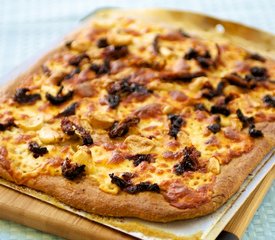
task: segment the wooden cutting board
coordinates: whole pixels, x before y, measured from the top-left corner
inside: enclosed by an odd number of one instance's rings
[[[36,229],[68,239],[80,240],[97,239],[118,239],[125,240],[134,239],[134,238],[122,233],[75,215],[33,198],[2,186],[0,186],[0,218],[13,221]],[[274,167],[254,191],[226,227],[225,230],[232,233],[241,238],[247,227],[253,217],[255,212],[262,201],[272,182],[275,176],[275,169]]]

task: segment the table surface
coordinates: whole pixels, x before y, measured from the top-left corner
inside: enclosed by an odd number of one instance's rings
[[[87,0],[12,0],[0,0],[0,77],[10,71],[19,64],[69,31],[72,27],[76,25],[82,17],[97,8],[109,6],[124,7],[153,7],[174,8],[204,13],[221,18],[237,21],[252,26],[274,33],[275,33],[275,19],[274,15],[275,5],[275,1],[271,0],[174,0],[140,0],[136,1],[116,0],[103,0],[99,1]],[[272,186],[249,226],[243,238],[244,240],[253,239],[268,240],[275,239],[275,183],[274,180]],[[60,238],[31,229],[8,221],[0,220],[0,240],[28,239],[29,240],[38,239],[47,240],[60,239]]]

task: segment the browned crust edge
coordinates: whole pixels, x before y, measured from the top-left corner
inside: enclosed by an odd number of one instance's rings
[[[39,176],[33,181],[26,184],[29,187],[43,192],[54,197],[68,205],[88,212],[106,216],[113,216],[136,217],[151,221],[164,222],[192,218],[199,216],[205,215],[214,211],[222,205],[238,190],[245,179],[259,163],[270,150],[274,147],[275,123],[265,123],[260,125],[266,137],[255,140],[255,147],[248,153],[242,155],[241,157],[235,158],[228,164],[222,167],[221,174],[217,176],[216,182],[214,186],[214,192],[211,201],[196,208],[188,209],[179,209],[172,206],[165,200],[161,194],[149,193],[141,193],[134,195],[130,195],[126,193],[122,192],[118,195],[114,195],[108,194],[98,189],[97,183],[90,179],[86,178],[78,182],[74,182],[67,180],[60,176],[49,176],[43,175]],[[24,74],[19,76],[9,85],[2,90],[6,93],[10,94],[18,84],[22,84],[29,74],[37,69],[43,61],[60,48],[56,48],[41,59]],[[6,170],[0,165],[0,176],[12,182],[12,178]],[[79,31],[78,29],[75,33],[71,34],[68,38],[72,38]]]
[[[27,183],[26,186],[43,192],[54,197],[68,205],[78,209],[104,216],[129,217],[136,217],[150,221],[163,222],[192,218],[208,214],[214,211],[225,203],[239,188],[248,175],[261,161],[264,157],[274,147],[275,123],[266,123],[262,124],[258,124],[258,128],[261,128],[266,137],[260,139],[256,139],[254,148],[248,153],[242,155],[241,157],[235,158],[228,164],[222,167],[221,174],[218,175],[214,186],[214,192],[211,201],[196,208],[183,209],[179,209],[170,205],[160,194],[146,192],[132,195],[122,192],[117,195],[108,194],[99,189],[97,183],[91,179],[85,178],[78,181],[73,181],[67,180],[61,176],[52,176],[42,175]],[[0,175],[9,180],[6,170],[0,166]]]

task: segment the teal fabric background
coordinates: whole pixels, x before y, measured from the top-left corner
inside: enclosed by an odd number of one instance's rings
[[[275,1],[271,0],[171,0],[167,1],[163,0],[149,0],[125,1],[103,0],[99,1],[89,0],[12,0],[0,0],[0,77],[31,56],[35,54],[75,26],[82,17],[97,8],[109,6],[132,7],[159,7],[174,8],[206,13],[218,17],[232,20],[260,28],[267,31],[275,33]],[[243,239],[248,240],[252,239],[267,240],[275,239],[275,182],[272,186],[248,228]],[[47,240],[60,239],[60,238],[31,229],[8,221],[0,220],[0,240],[26,240],[40,239]]]

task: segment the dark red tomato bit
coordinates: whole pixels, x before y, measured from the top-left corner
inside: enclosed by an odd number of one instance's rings
[[[76,163],[72,163],[68,158],[64,161],[63,162],[61,166],[62,174],[66,179],[73,180],[81,176],[82,176],[85,171],[85,165],[81,165]]]
[[[119,177],[114,175],[114,173],[110,173],[112,174],[109,174],[109,176],[111,179],[111,183],[115,184],[116,185],[121,189],[123,189],[129,186],[130,184],[129,182]]]
[[[160,188],[159,188],[158,184],[154,183],[155,184],[151,184],[150,182],[140,182],[140,183],[135,185],[131,185],[125,188],[124,191],[125,191],[130,194],[136,194],[136,193],[148,191],[153,192],[159,193],[160,192]]]
[[[254,118],[252,117],[246,117],[242,112],[240,109],[237,109],[236,113],[238,118],[242,123],[244,129],[246,127],[254,124]]]
[[[43,155],[48,153],[48,151],[46,147],[42,147],[38,145],[40,144],[36,143],[38,142],[33,141],[29,142],[28,147],[28,149],[33,153],[33,157],[36,158],[40,157],[38,156],[43,156]]]
[[[79,66],[82,61],[83,60],[85,59],[90,60],[90,58],[86,53],[82,53],[82,54],[75,56],[74,56],[70,59],[68,63],[71,65],[76,66],[76,67]]]
[[[160,78],[163,80],[168,81],[172,81],[187,82],[191,82],[192,80],[192,79],[204,76],[206,76],[206,73],[202,71],[192,72],[194,73],[187,72],[183,71],[185,72],[164,72],[160,74]]]
[[[177,135],[180,130],[182,126],[185,122],[183,118],[182,117],[182,116],[174,114],[170,114],[169,113],[168,118],[170,121],[170,127],[169,132],[168,134],[176,139],[177,137]]]
[[[64,95],[62,94],[63,88],[63,86],[61,86],[56,96],[54,96],[48,93],[46,93],[46,99],[53,105],[60,105],[65,102],[71,99],[73,96],[74,91],[73,90],[69,91],[68,92],[68,93]]]
[[[14,101],[15,101],[21,104],[31,104],[41,99],[41,98],[40,94],[29,94],[30,90],[27,88],[19,88],[21,89],[17,89],[14,97]]]
[[[187,171],[197,171],[199,166],[198,159],[201,155],[201,153],[193,146],[190,147],[185,147],[183,151],[183,157],[182,161],[174,165],[173,169],[175,174],[178,175],[180,175]]]
[[[253,124],[249,126],[249,135],[254,138],[264,137],[263,136],[263,134],[261,130],[258,130],[256,129],[254,124]]]
[[[211,132],[215,134],[221,130],[221,125],[219,123],[215,123],[213,124],[212,124],[206,127],[211,131]]]
[[[93,140],[90,134],[90,132],[83,128],[84,127],[79,126],[71,121],[67,118],[63,118],[61,121],[61,128],[64,133],[70,136],[76,134],[81,137],[84,146],[85,145],[89,145],[93,144]]]
[[[225,105],[213,105],[211,108],[210,112],[213,114],[221,114],[225,116],[229,116],[231,112],[230,111]]]
[[[265,58],[257,53],[253,53],[247,56],[249,57],[246,58],[261,62],[265,62],[267,60]]]
[[[108,134],[110,138],[114,138],[121,137],[125,135],[129,132],[129,128],[138,124],[140,120],[139,118],[135,117],[131,118],[127,118],[121,122],[115,121],[110,129]]]
[[[17,127],[17,125],[15,123],[13,118],[8,118],[10,119],[7,119],[5,123],[0,123],[0,131],[4,131],[11,128],[12,127]]]
[[[128,156],[127,159],[132,160],[133,160],[133,163],[136,168],[141,162],[145,161],[149,163],[151,162],[153,158],[151,154],[135,154],[137,155]]]
[[[159,44],[159,35],[156,35],[154,39],[152,44],[153,50],[153,51],[155,54],[159,54],[159,47],[160,49]]]
[[[199,103],[194,105],[194,109],[197,110],[208,112],[207,108],[206,107],[203,103]]]
[[[270,95],[266,95],[263,97],[263,101],[266,105],[274,108],[275,106],[275,97],[274,97]]]
[[[103,54],[106,58],[110,59],[114,59],[114,60],[125,57],[126,56],[129,54],[128,47],[124,45],[120,45],[114,46],[113,45],[106,47],[104,50]]]
[[[67,80],[73,78],[75,75],[80,73],[81,71],[80,67],[77,67],[68,74],[64,77],[64,80]],[[63,79],[61,79],[58,83],[57,85],[60,86]]]
[[[247,79],[242,78],[239,74],[235,73],[230,73],[232,74],[229,74],[223,77],[223,81],[224,80],[231,84],[232,85],[233,85],[243,88],[251,88],[250,83],[249,85],[249,81],[247,81]]]
[[[69,117],[67,116],[75,115],[77,106],[79,105],[77,104],[79,103],[75,102],[70,105],[63,111],[56,116],[57,118],[62,117]]]
[[[103,61],[103,63],[101,65],[93,63],[90,66],[90,70],[94,71],[98,76],[101,75],[110,73],[111,69],[111,67],[110,60],[107,58],[106,57]]]
[[[107,38],[102,38],[98,39],[96,44],[98,48],[104,48],[108,46],[109,46],[109,44],[107,40]]]

